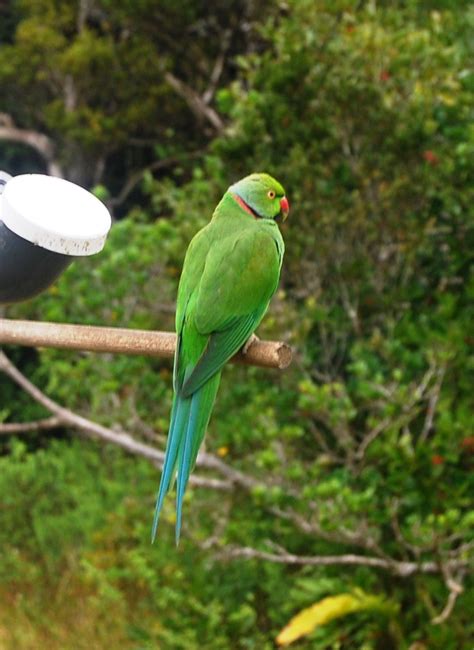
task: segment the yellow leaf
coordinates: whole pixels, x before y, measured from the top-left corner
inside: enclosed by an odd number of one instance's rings
[[[303,610],[290,620],[287,626],[281,631],[276,640],[279,645],[288,645],[302,636],[309,634],[319,626],[323,625],[337,618],[341,617],[358,610],[365,608],[366,604],[364,600],[352,594],[347,593],[331,597],[327,597],[310,607]]]

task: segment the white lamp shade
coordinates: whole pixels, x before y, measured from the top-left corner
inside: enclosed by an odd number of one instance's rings
[[[76,257],[93,255],[103,249],[111,223],[111,217],[105,205],[91,193],[77,185],[63,179],[37,174],[26,174],[14,177],[8,181],[0,198],[0,218],[8,229],[20,237],[47,250]]]

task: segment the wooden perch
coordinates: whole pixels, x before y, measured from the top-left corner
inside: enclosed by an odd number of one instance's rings
[[[166,332],[54,323],[0,319],[0,344],[10,344],[37,347],[45,347],[150,356],[172,358],[176,347],[176,333]],[[283,369],[290,365],[292,358],[292,350],[286,343],[280,342],[254,340],[245,354],[240,352],[230,361],[254,366]]]

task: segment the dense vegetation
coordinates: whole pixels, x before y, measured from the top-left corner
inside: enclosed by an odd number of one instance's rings
[[[213,462],[196,468],[203,485],[192,485],[186,500],[183,540],[176,550],[173,539],[174,504],[169,499],[156,545],[148,543],[158,469],[149,461],[84,435],[88,429],[53,421],[50,429],[11,431],[6,424],[41,420],[52,415],[5,373],[0,375],[0,646],[7,648],[223,648],[273,648],[278,633],[295,613],[332,595],[357,593],[370,604],[330,621],[294,643],[298,648],[448,650],[469,649],[474,633],[472,580],[474,459],[473,390],[473,219],[474,133],[472,125],[472,4],[456,1],[291,0],[285,3],[199,2],[17,0],[0,6],[0,167],[10,172],[55,170],[94,189],[118,216],[104,252],[90,261],[74,264],[55,287],[32,302],[3,309],[7,317],[165,329],[173,328],[174,295],[186,246],[230,182],[251,171],[267,170],[284,183],[293,209],[283,229],[287,248],[281,287],[258,334],[289,341],[296,351],[293,366],[281,373],[246,367],[227,368],[205,444]],[[4,348],[11,361],[50,398],[93,421],[162,449],[171,399],[171,364],[162,360]]]

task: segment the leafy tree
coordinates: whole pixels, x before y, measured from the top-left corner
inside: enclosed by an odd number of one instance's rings
[[[254,19],[269,5],[263,0],[253,3],[229,0],[216,7],[194,0],[176,3],[163,0],[159,3],[147,0],[136,2],[87,1],[19,0],[3,11],[5,19],[0,57],[2,139],[26,143],[39,152],[51,171],[85,185],[105,182],[117,196],[115,203],[120,203],[136,185],[135,175],[148,164],[165,170],[195,155],[224,124],[213,106],[216,89],[233,77],[232,57],[256,48],[260,40],[253,30]]]

